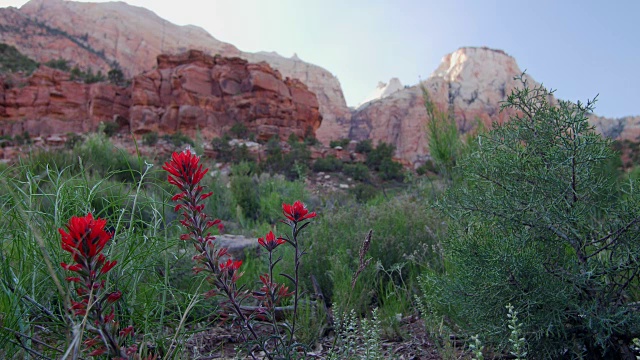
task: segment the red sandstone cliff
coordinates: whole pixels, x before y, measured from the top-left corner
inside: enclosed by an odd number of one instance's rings
[[[130,127],[135,134],[151,131],[168,132],[182,131],[188,133],[198,130],[206,137],[220,136],[238,122],[244,123],[250,131],[256,133],[258,139],[267,139],[275,135],[285,140],[292,132],[301,138],[308,130],[314,135],[321,123],[318,100],[299,80],[285,79],[266,63],[253,64],[239,58],[212,57],[195,50],[179,55],[159,55],[157,69],[135,77],[132,86],[132,106],[130,110]]]
[[[69,132],[83,132],[94,131],[100,122],[118,121],[124,124],[128,116],[130,101],[130,90],[105,83],[86,84],[70,80],[70,75],[65,72],[42,66],[28,78],[8,77],[0,80],[0,135],[14,135],[26,132],[32,135],[40,135],[65,134]]]
[[[22,53],[40,62],[61,58],[69,60],[83,68],[89,67],[106,73],[116,61],[127,76],[134,76],[154,68],[158,54],[179,54],[191,49],[200,50],[209,55],[221,55],[227,57],[241,57],[253,62],[265,61],[280,72],[283,77],[299,79],[316,95],[323,121],[317,135],[322,142],[347,136],[351,113],[346,104],[339,82],[335,76],[321,67],[302,61],[296,57],[288,58],[268,52],[250,53],[242,52],[233,45],[217,40],[201,28],[192,25],[180,26],[168,22],[147,9],[129,5],[123,2],[89,3],[58,0],[32,0],[19,9],[9,8],[0,8],[0,41],[14,46]]]
[[[162,133],[184,132],[193,136],[198,129],[206,139],[221,135],[237,122],[243,123],[260,138],[265,139],[275,135],[285,140],[292,132],[301,137],[309,130],[313,135],[320,125],[322,119],[316,97],[299,80],[285,79],[266,63],[253,64],[239,58],[212,57],[196,50],[178,55],[159,55],[157,69],[137,76],[129,87],[118,87],[107,83],[86,84],[71,80],[68,73],[42,66],[26,79],[15,75],[0,79],[0,135],[17,135],[26,131],[35,136],[94,131],[100,122],[114,121],[136,133],[155,131]]]

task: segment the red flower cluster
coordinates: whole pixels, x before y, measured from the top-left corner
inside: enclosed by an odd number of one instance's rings
[[[271,252],[278,246],[286,242],[286,240],[282,238],[276,238],[272,231],[271,231],[265,236],[264,240],[263,238],[258,238],[258,241],[259,245],[263,246],[267,251]]]
[[[172,197],[172,201],[177,201],[181,202],[174,209],[176,212],[183,209],[181,224],[189,231],[179,237],[183,240],[193,240],[201,244],[209,242],[215,239],[211,234],[205,232],[210,228],[216,225],[220,225],[220,220],[207,220],[207,216],[203,211],[205,206],[203,202],[205,199],[212,195],[212,192],[202,193],[203,189],[199,184],[209,169],[204,169],[200,162],[200,158],[188,149],[180,153],[174,152],[171,161],[165,163],[163,169],[169,173],[168,178],[168,182],[178,187],[181,192]],[[203,251],[202,246],[196,246],[199,251]]]
[[[307,209],[306,205],[299,201],[295,201],[293,205],[288,205],[290,204],[283,203],[282,208],[283,206],[283,213],[287,219],[295,223],[297,223],[305,220],[310,219],[316,216],[316,212],[309,213]]]
[[[86,340],[84,344],[87,349],[94,348],[88,355],[95,356],[107,353],[114,356],[122,356],[122,352],[116,339],[117,325],[113,308],[108,311],[112,305],[122,297],[121,291],[104,292],[105,280],[100,278],[107,273],[116,265],[118,261],[108,261],[102,252],[112,235],[105,231],[106,220],[93,218],[91,212],[83,217],[72,217],[66,227],[67,231],[60,229],[62,249],[72,254],[73,261],[77,263],[72,265],[62,262],[61,266],[66,270],[77,273],[77,276],[70,276],[65,279],[71,283],[77,284],[75,289],[80,301],[71,300],[71,310],[75,316],[88,316],[96,326],[100,329],[95,336]]]

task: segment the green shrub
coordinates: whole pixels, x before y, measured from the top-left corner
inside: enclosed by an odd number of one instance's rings
[[[117,67],[109,70],[107,74],[107,79],[108,77],[109,82],[115,85],[120,86],[124,85],[125,81],[124,75],[122,71],[119,67]]]
[[[65,143],[65,148],[72,150],[73,149],[84,142],[84,138],[82,135],[74,133],[68,133],[67,135],[67,139]]]
[[[370,175],[368,167],[363,164],[359,163],[353,164],[344,164],[343,169],[343,173],[357,181],[367,181],[370,179]]]
[[[260,209],[260,203],[257,189],[257,185],[249,175],[234,175],[231,179],[231,187],[230,187],[233,198],[238,207],[240,208],[241,212],[245,219],[250,219],[254,220],[258,218]]]
[[[350,191],[359,203],[365,203],[370,200],[376,197],[379,193],[378,189],[374,186],[370,184],[359,183],[354,186]]]
[[[366,164],[371,170],[379,171],[382,164],[384,160],[390,160],[393,158],[393,154],[395,150],[394,146],[381,141],[374,149],[367,154]]]
[[[181,132],[179,131],[175,133],[170,135],[164,135],[163,138],[167,141],[173,144],[174,146],[179,147],[185,144],[189,144],[192,147],[196,146],[194,140],[189,137]]]
[[[404,174],[402,165],[390,159],[384,159],[380,165],[379,169],[379,173],[380,179],[387,181],[393,180],[398,181],[402,181],[404,178]]]
[[[305,132],[304,137],[304,143],[308,146],[314,146],[320,144],[320,141],[317,139],[311,126],[308,126]]]
[[[19,145],[30,144],[32,143],[31,137],[28,131],[26,131],[21,134],[15,135],[14,140],[15,143]]]
[[[153,132],[149,132],[142,135],[142,141],[144,145],[149,146],[153,146],[157,144],[159,137],[157,132],[151,131]]]
[[[325,158],[320,158],[315,161],[313,165],[313,171],[318,172],[333,172],[342,170],[343,165],[342,161],[338,159],[334,155],[330,155]]]
[[[479,137],[477,148],[458,161],[460,177],[439,205],[450,218],[450,233],[444,244],[447,273],[439,277],[427,272],[421,281],[425,299],[431,311],[450,320],[468,334],[482,334],[484,340],[498,351],[505,348],[510,335],[505,306],[510,303],[518,313],[528,352],[538,358],[622,358],[628,350],[628,343],[640,334],[640,315],[636,307],[640,297],[640,283],[637,274],[640,264],[640,195],[637,184],[622,187],[616,180],[617,175],[601,171],[603,164],[613,157],[609,141],[597,134],[587,121],[592,109],[592,103],[583,104],[558,101],[557,105],[549,104],[549,92],[542,87],[530,88],[523,82],[524,87],[513,91],[505,105],[520,115],[503,124],[495,124],[492,131]]]
[[[428,159],[425,163],[416,169],[416,173],[419,175],[425,175],[429,173],[435,173],[436,169],[433,161]]]
[[[303,239],[311,254],[327,254],[320,256],[310,256],[303,258],[303,278],[308,280],[311,273],[315,276],[328,300],[341,308],[354,308],[358,314],[380,305],[387,290],[387,284],[390,278],[382,272],[376,270],[375,262],[380,262],[379,268],[390,269],[406,263],[399,272],[394,274],[393,281],[402,286],[402,278],[405,282],[405,290],[410,289],[410,285],[417,273],[416,267],[407,262],[406,256],[415,253],[424,254],[424,263],[437,268],[438,256],[434,252],[424,250],[435,244],[436,239],[425,228],[433,229],[439,227],[440,222],[432,210],[424,208],[422,201],[410,196],[401,196],[369,205],[349,204],[325,212],[309,228],[308,235]],[[370,229],[374,229],[368,255],[373,258],[373,263],[362,272],[356,283],[355,289],[350,288],[352,277],[358,266],[358,255],[362,241]],[[354,221],[353,214],[358,214],[358,220]]]
[[[248,135],[248,129],[246,125],[244,123],[240,122],[236,122],[230,129],[229,131],[232,136],[237,139],[246,139]]]
[[[250,163],[254,163],[253,168],[257,168],[255,163],[256,161],[254,156],[250,152],[248,148],[245,144],[241,144],[234,147],[232,156],[233,160],[233,163],[237,164],[243,162]]]
[[[355,151],[359,153],[366,154],[370,153],[373,149],[372,143],[371,139],[366,139],[357,143],[355,150]]]
[[[107,122],[102,124],[104,124],[103,132],[107,137],[111,137],[115,135],[119,130],[120,126],[115,122]]]
[[[213,149],[216,153],[216,160],[223,163],[228,163],[232,161],[233,157],[233,150],[229,142],[231,140],[228,135],[224,135],[224,136],[220,138],[216,138],[212,139],[211,144]]]
[[[300,179],[304,177],[309,169],[311,158],[311,152],[304,142],[294,141],[296,142],[289,142],[290,146],[290,151],[286,154],[283,155],[283,168],[281,170],[288,179],[293,180]]]
[[[44,65],[49,67],[67,72],[71,71],[70,70],[69,61],[61,58],[57,58],[59,59],[55,59],[47,61]]]
[[[0,73],[9,72],[14,72],[23,71],[27,73],[33,72],[38,66],[37,62],[22,54],[13,46],[2,43],[0,43]]]

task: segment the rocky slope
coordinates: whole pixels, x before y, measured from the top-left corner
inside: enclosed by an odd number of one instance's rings
[[[275,135],[285,140],[292,132],[301,137],[307,132],[315,133],[321,123],[318,100],[300,80],[282,78],[281,74],[265,63],[254,64],[238,58],[211,57],[200,51],[193,50],[179,55],[159,55],[156,69],[136,76],[129,87],[118,87],[107,83],[87,84],[71,80],[68,73],[42,66],[26,79],[17,75],[0,77],[0,134],[13,136],[25,132],[37,136],[95,131],[100,122],[115,122],[137,134],[155,131],[161,134],[180,131],[194,136],[197,130],[206,139],[221,135],[237,123],[242,123],[260,139],[266,139]]]
[[[18,10],[13,8],[0,8],[0,41],[14,46],[24,54],[42,62],[59,58],[71,60],[83,67],[91,66],[95,70],[100,69],[105,73],[117,62],[127,77],[153,69],[157,55],[165,53],[181,53],[191,49],[200,50],[209,55],[219,54],[228,57],[242,57],[252,62],[266,61],[285,77],[300,79],[317,95],[324,121],[317,134],[319,139],[326,142],[331,139],[345,137],[348,132],[350,114],[337,78],[321,67],[301,61],[298,57],[286,58],[273,53],[245,53],[230,44],[217,40],[201,28],[194,26],[179,26],[166,21],[147,9],[131,6],[123,2],[89,3],[55,0],[32,0]]]

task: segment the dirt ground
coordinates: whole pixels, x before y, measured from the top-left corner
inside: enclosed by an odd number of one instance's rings
[[[389,359],[407,360],[412,359],[438,360],[442,359],[438,352],[438,348],[426,332],[423,322],[416,317],[403,318],[401,330],[404,335],[402,339],[382,339],[381,346],[384,358]],[[184,358],[204,360],[211,359],[236,359],[236,352],[235,348],[241,345],[237,340],[237,332],[232,329],[223,327],[215,327],[203,332],[196,333],[188,339],[182,354]],[[326,359],[329,355],[334,343],[334,334],[332,332],[314,345],[312,349],[306,354],[305,359]]]

